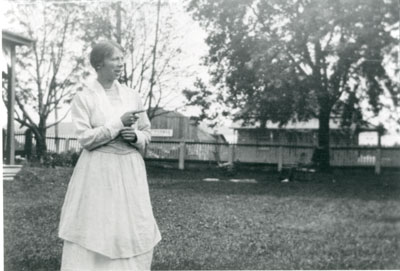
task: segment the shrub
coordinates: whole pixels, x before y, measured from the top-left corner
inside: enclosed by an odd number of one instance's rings
[[[53,168],[57,166],[66,167],[74,167],[76,164],[79,158],[81,151],[77,152],[73,151],[68,151],[66,152],[59,153],[51,152],[47,152],[43,157],[43,165],[47,167],[53,167]]]

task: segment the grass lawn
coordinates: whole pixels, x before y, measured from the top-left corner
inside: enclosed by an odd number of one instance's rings
[[[400,174],[388,173],[378,178],[369,172],[334,172],[335,182],[328,178],[307,182],[279,183],[275,173],[252,172],[239,172],[235,178],[257,178],[258,184],[232,183],[226,179],[219,182],[203,182],[203,177],[220,177],[220,173],[212,170],[181,171],[148,167],[150,188],[154,212],[164,239],[155,249],[152,268],[160,270],[173,269],[400,269]],[[60,211],[72,169],[68,168],[54,169],[26,167],[22,170],[13,182],[4,182],[4,221],[5,271],[59,270],[62,242],[56,237]]]

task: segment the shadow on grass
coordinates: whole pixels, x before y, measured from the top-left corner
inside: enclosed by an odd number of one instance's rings
[[[370,215],[366,215],[363,217],[365,220],[369,220],[373,222],[379,222],[391,224],[395,224],[400,223],[400,216],[392,215],[386,215],[376,216]]]
[[[365,200],[400,200],[400,173],[396,172],[391,172],[381,176],[376,176],[367,172],[355,174],[349,170],[343,171],[336,171],[331,174],[316,173],[312,181],[297,181],[286,183],[280,183],[278,173],[270,172],[239,172],[235,177],[225,176],[221,172],[215,171],[186,171],[180,172],[176,170],[165,170],[162,175],[149,169],[150,182],[150,186],[154,188],[182,190],[186,193],[203,194],[212,194],[229,195],[233,194],[256,195],[269,195],[277,197],[290,197],[295,196],[300,197],[347,198]],[[228,180],[232,178],[239,179],[255,179],[258,183],[234,183]],[[206,182],[201,180],[212,177],[221,179],[217,182]]]

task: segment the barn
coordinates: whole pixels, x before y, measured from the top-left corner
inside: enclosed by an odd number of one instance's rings
[[[157,112],[155,117],[151,120],[152,136],[152,141],[178,141],[195,142],[226,143],[226,138],[222,135],[211,134],[204,129],[197,125],[188,117],[178,112],[174,111],[167,111],[163,109],[159,109]]]

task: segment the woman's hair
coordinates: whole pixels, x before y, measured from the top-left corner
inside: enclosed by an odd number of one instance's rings
[[[90,54],[90,63],[92,67],[96,70],[102,65],[105,58],[111,56],[116,48],[124,52],[123,48],[117,43],[111,40],[102,40],[92,46],[92,50]]]

